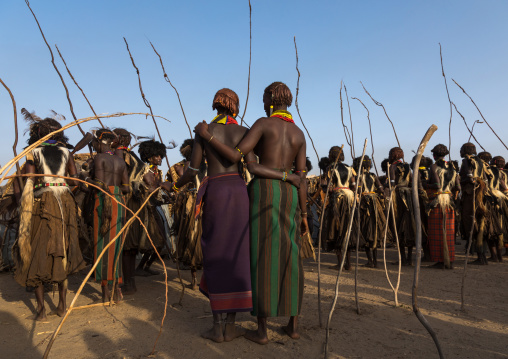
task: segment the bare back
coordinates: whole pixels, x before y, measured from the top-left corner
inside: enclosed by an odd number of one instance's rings
[[[112,155],[105,153],[98,153],[94,159],[95,179],[102,182],[107,186],[120,186],[124,183],[127,183],[128,179],[127,167],[123,159],[118,156]]]
[[[237,146],[245,135],[248,129],[242,126],[233,124],[227,125],[213,123],[209,125],[209,132],[218,140],[228,146],[233,148]],[[212,176],[218,174],[228,172],[239,171],[239,165],[231,162],[222,156],[211,146],[205,141],[203,141],[205,154],[207,159],[208,169],[208,174]]]
[[[305,142],[305,138],[303,133],[295,124],[276,118],[268,118],[264,117],[257,120],[255,125],[258,125],[262,133],[260,139],[254,149],[255,154],[259,156],[260,163],[266,167],[288,171],[292,168],[298,153]]]

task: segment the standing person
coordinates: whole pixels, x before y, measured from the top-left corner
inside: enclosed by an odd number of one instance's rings
[[[494,156],[489,164],[494,177],[491,190],[494,196],[496,197],[498,206],[496,208],[499,214],[499,221],[501,228],[501,233],[499,236],[496,249],[497,253],[498,261],[502,263],[502,249],[507,241],[508,233],[507,229],[508,225],[508,181],[507,176],[503,169],[505,166],[505,159],[501,156]]]
[[[307,213],[300,211],[306,208],[307,191],[306,174],[306,144],[304,134],[296,125],[287,109],[292,103],[292,95],[288,87],[280,82],[274,82],[265,89],[263,97],[264,107],[267,116],[257,120],[242,141],[234,148],[223,143],[209,132],[207,123],[201,123],[196,126],[196,132],[219,153],[233,163],[239,162],[244,155],[253,151],[259,158],[259,164],[247,158],[249,171],[256,176],[249,184],[251,253],[251,268],[253,299],[253,315],[258,317],[258,329],[247,333],[246,338],[260,344],[268,344],[267,329],[267,316],[290,316],[289,324],[283,328],[292,339],[299,339],[297,319],[301,309],[303,293],[303,273],[302,262],[299,254],[300,234],[308,232]],[[286,181],[293,165],[301,179],[299,190]],[[269,179],[267,172],[270,168],[283,172],[279,180]]]
[[[142,190],[145,198],[162,184],[162,171],[157,167],[161,165],[163,159],[166,155],[166,146],[158,141],[152,140],[140,142],[138,153],[139,152],[141,160],[147,164],[143,175]],[[163,193],[160,190],[157,194],[151,197],[147,206],[147,228],[156,250],[160,253],[163,248],[168,235],[165,224],[164,215],[159,206],[165,202]],[[144,276],[157,275],[161,273],[150,268],[153,263],[158,257],[147,237],[144,232],[140,244],[140,248],[145,251],[136,271],[136,275]]]
[[[384,193],[384,189],[375,174],[369,171],[373,165],[369,156],[365,156],[360,170],[360,163],[361,157],[354,158],[353,167],[358,173],[362,187],[362,194],[359,206],[361,222],[361,234],[365,242],[365,249],[368,261],[365,266],[372,268],[377,268],[377,249],[383,237],[386,220],[383,207],[379,197],[380,194]]]
[[[462,145],[460,150],[460,154],[463,159],[461,167],[459,172],[462,191],[461,216],[461,230],[463,238],[468,242],[471,231],[473,230],[472,247],[477,254],[477,259],[472,264],[484,265],[488,264],[485,254],[484,242],[485,222],[485,216],[486,210],[483,199],[485,194],[486,187],[485,180],[486,176],[484,163],[476,154],[476,146],[469,142]]]
[[[14,247],[15,279],[21,286],[34,287],[37,304],[35,319],[41,321],[47,319],[44,303],[44,283],[58,283],[59,301],[55,311],[58,316],[64,316],[66,309],[67,277],[85,267],[78,241],[77,210],[75,200],[68,186],[77,185],[76,181],[53,177],[39,177],[27,178],[23,194],[21,212],[25,210],[31,210],[32,214],[29,223],[21,223],[19,227],[25,229],[19,233],[18,242]],[[41,174],[77,177],[77,172],[74,160],[69,151],[68,138],[60,131],[28,153],[25,168],[25,174]],[[30,137],[27,144],[31,145],[52,132],[63,127],[55,119],[49,118],[41,119],[35,115],[22,110],[26,118],[30,123]]]
[[[500,180],[500,172],[495,166],[491,166],[492,156],[489,152],[482,152],[477,155],[484,163],[487,180],[487,190],[484,198],[484,202],[487,209],[485,236],[486,240],[491,256],[489,260],[493,262],[498,262],[502,261],[503,235],[503,217],[501,209],[505,196],[500,190],[501,181]]]
[[[414,176],[418,175],[418,195],[420,211],[420,215],[422,227],[422,247],[424,255],[421,261],[430,261],[430,255],[428,239],[428,218],[427,209],[429,202],[428,194],[426,190],[428,187],[430,176],[431,169],[430,169],[433,164],[433,160],[430,157],[422,156],[419,167],[417,173],[413,173],[413,177]],[[416,159],[416,154],[412,160],[411,165],[411,169],[414,169],[414,163]]]
[[[92,144],[97,153],[93,160],[91,178],[87,176],[86,181],[100,187],[114,197],[114,202],[110,197],[99,191],[95,191],[94,220],[93,232],[94,236],[94,261],[97,261],[98,256],[117,234],[125,223],[125,209],[120,205],[124,203],[123,194],[130,192],[130,188],[127,167],[124,161],[113,152],[112,145],[116,146],[116,135],[108,129],[100,129],[95,132]],[[114,244],[109,247],[97,266],[95,270],[95,280],[101,283],[102,291],[102,302],[111,301],[109,286],[116,282],[114,290],[115,295],[113,299],[117,302],[121,300],[122,296],[119,286],[122,282],[121,252],[123,243],[123,236],[116,240]]]
[[[345,249],[345,239],[347,232],[350,219],[354,214],[352,211],[354,200],[354,191],[356,171],[352,167],[343,163],[344,159],[344,154],[341,148],[337,146],[332,146],[329,151],[330,165],[328,169],[328,177],[331,182],[330,190],[331,194],[330,204],[327,209],[328,224],[327,228],[329,248],[336,250],[338,264],[331,267],[333,269],[339,269],[342,257],[342,252],[346,250],[346,257],[344,267],[345,270],[350,270],[351,266],[350,261],[350,253],[352,248],[356,248],[357,228],[356,220],[352,226],[349,244]],[[337,159],[337,164],[334,169],[333,166]]]
[[[431,165],[429,182],[427,186],[429,197],[428,234],[428,240],[431,260],[436,262],[432,267],[444,269],[453,269],[453,265],[455,258],[455,227],[454,192],[460,191],[459,177],[453,165],[443,159],[449,152],[446,146],[442,144],[437,144],[431,151],[434,157],[435,163]]]
[[[132,137],[130,132],[122,128],[116,128],[112,131],[118,136],[118,145],[115,149],[115,154],[124,160],[127,168],[129,178],[128,182],[132,190],[124,196],[126,206],[134,213],[138,211],[144,201],[139,190],[142,183],[146,165],[135,153],[129,149]],[[137,292],[135,281],[136,256],[139,250],[141,238],[145,236],[144,230],[137,219],[130,226],[126,232],[122,256],[123,282],[122,291],[122,295],[130,295]],[[137,216],[145,222],[147,221],[147,208],[145,207]],[[125,219],[126,223],[132,217],[131,213],[127,211]]]
[[[203,273],[199,287],[200,291],[209,298],[213,316],[213,327],[201,335],[216,342],[230,341],[244,334],[244,330],[239,330],[235,325],[236,312],[252,311],[252,297],[249,260],[249,212],[247,188],[241,174],[238,164],[232,163],[221,156],[200,136],[196,136],[193,143],[185,145],[193,150],[189,157],[190,163],[185,166],[186,170],[172,182],[165,182],[164,187],[169,191],[178,192],[189,183],[195,180],[204,156],[208,159],[208,177],[204,177],[198,192],[196,206],[198,214],[202,214],[202,229],[201,246],[203,254]],[[232,90],[224,88],[217,92],[212,103],[212,109],[217,110],[217,115],[210,123],[209,130],[212,135],[230,146],[236,146],[244,136],[247,129],[236,122],[235,118],[239,108],[239,98]],[[228,313],[223,323],[222,313]]]

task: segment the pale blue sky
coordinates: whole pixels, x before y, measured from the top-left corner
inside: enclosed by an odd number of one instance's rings
[[[441,142],[448,145],[449,106],[441,73],[438,42],[443,45],[444,64],[451,96],[470,125],[480,117],[471,103],[451,81],[454,77],[472,96],[488,120],[502,137],[506,132],[505,109],[508,80],[507,1],[285,1],[252,0],[252,62],[250,96],[245,120],[251,124],[263,114],[262,90],[273,81],[284,81],[295,92],[297,78],[293,37],[297,39],[301,74],[299,102],[300,110],[321,156],[326,155],[330,146],[345,143],[340,121],[339,89],[341,79],[346,83],[350,97],[359,97],[370,110],[378,165],[396,143],[391,128],[382,111],[364,94],[359,81],[363,82],[374,98],[383,103],[395,124],[401,144],[410,159],[426,129],[434,122],[439,128],[428,147]],[[215,92],[222,87],[229,87],[238,93],[243,111],[247,87],[249,46],[248,1],[92,1],[32,0],[31,4],[51,45],[58,44],[70,69],[98,113],[129,112],[147,112],[140,96],[135,72],[130,62],[122,37],[126,37],[141,74],[144,91],[155,113],[170,119],[172,123],[158,121],[166,143],[173,138],[180,145],[188,134],[175,93],[163,79],[158,59],[147,42],[149,38],[163,57],[168,75],[179,91],[186,114],[192,126],[199,121],[212,119],[211,101]],[[62,85],[50,62],[50,56],[31,14],[23,0],[2,0],[0,4],[0,76],[13,91],[19,111],[23,106],[43,117],[52,109],[72,119]],[[0,88],[0,115],[3,131],[0,165],[12,158],[13,127],[11,102],[5,90]],[[365,137],[369,136],[365,110],[358,102],[350,99],[357,155]],[[122,126],[140,135],[155,135],[152,121],[139,116],[120,119],[104,121],[110,126]],[[90,116],[91,112],[55,52],[57,65],[64,76],[78,118]],[[493,155],[507,156],[506,151],[484,124],[474,129],[478,139]],[[460,117],[453,113],[452,156],[458,160],[458,148],[469,136]],[[74,143],[81,137],[75,127],[66,133]],[[181,157],[176,149],[168,152],[170,163],[178,161]],[[317,162],[309,143],[308,153],[316,169]],[[27,125],[20,119],[21,136]],[[26,135],[18,147],[18,152],[25,145]],[[297,114],[293,105],[289,110]]]

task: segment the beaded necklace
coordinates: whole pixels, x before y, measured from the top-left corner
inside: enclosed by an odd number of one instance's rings
[[[211,123],[215,123],[227,125],[234,124],[238,125],[238,123],[233,117],[226,115],[222,114],[218,114],[211,122]]]
[[[283,110],[276,110],[278,111],[274,111],[270,116],[271,117],[276,117],[283,120],[294,124],[295,123],[292,116],[290,112]]]

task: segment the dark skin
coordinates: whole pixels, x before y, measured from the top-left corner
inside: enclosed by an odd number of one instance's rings
[[[300,208],[306,210],[307,190],[306,172],[302,172],[306,169],[306,144],[303,132],[295,125],[279,119],[269,118],[272,103],[269,95],[264,95],[263,99],[266,116],[261,118],[256,121],[241,142],[237,146],[243,154],[248,154],[253,151],[259,158],[259,163],[249,163],[248,168],[251,173],[260,177],[269,178],[269,169],[274,168],[290,172],[294,162],[300,177],[300,185],[298,193]],[[198,135],[208,141],[211,146],[224,157],[232,163],[238,163],[242,157],[239,151],[219,141],[207,130],[209,126],[205,123],[201,123],[196,126],[195,131]],[[248,332],[244,337],[259,344],[268,344],[267,329],[267,317],[258,317],[258,330]],[[289,323],[282,329],[292,338],[297,340],[300,336],[297,331],[297,315],[290,318]],[[308,230],[307,216],[303,215],[301,226],[304,235]],[[281,105],[273,105],[273,111],[282,110],[287,110],[287,106]],[[248,157],[247,162],[252,161]]]
[[[208,174],[212,176],[223,173],[227,173],[236,172],[241,174],[238,163],[230,161],[224,157],[199,135],[196,135],[194,142],[190,164],[175,185],[177,189],[192,181],[196,174],[195,168],[199,168],[203,158],[206,157],[208,166]],[[223,331],[221,314],[213,314],[213,319],[214,323],[211,329],[202,334],[203,337],[217,342],[230,341],[245,334],[245,330],[237,328],[235,324],[236,312],[227,313],[226,323]],[[242,126],[236,125],[225,125],[213,123],[207,126],[211,138],[211,136],[227,146],[234,147],[238,145],[247,133],[248,129]],[[262,166],[254,166],[254,172],[261,172],[265,174],[267,178],[278,179],[282,178],[282,172],[270,169],[266,169]],[[219,109],[217,115],[223,115],[233,116],[227,109]],[[246,161],[256,161],[254,154],[251,152],[246,156]],[[172,191],[172,183],[167,182],[162,185],[167,191]],[[291,175],[291,180],[299,185],[300,177],[296,175]]]
[[[43,321],[47,319],[44,303],[44,287],[42,283],[35,289],[35,293],[37,304],[35,320],[39,321]],[[58,283],[59,298],[59,302],[55,312],[58,316],[62,317],[66,311],[66,303],[67,283],[67,279],[62,282]],[[75,177],[77,174],[76,166],[73,157],[70,155],[67,164],[67,176],[71,177]],[[26,163],[25,168],[25,173],[29,174],[33,173],[36,174],[37,172],[34,164]],[[78,185],[78,182],[73,180],[65,180],[69,186],[74,186]],[[37,177],[30,177],[35,180]]]
[[[100,187],[109,192],[108,186],[115,186],[120,187],[122,193],[126,194],[130,192],[129,180],[127,167],[123,159],[118,156],[108,154],[107,152],[112,150],[110,143],[104,143],[94,139],[92,144],[97,153],[93,161],[93,166],[95,175],[95,179],[86,178],[86,181]],[[103,302],[110,301],[111,296],[108,286],[102,286],[102,298]],[[117,302],[121,300],[121,295],[117,283],[115,286],[115,296],[114,300]]]

